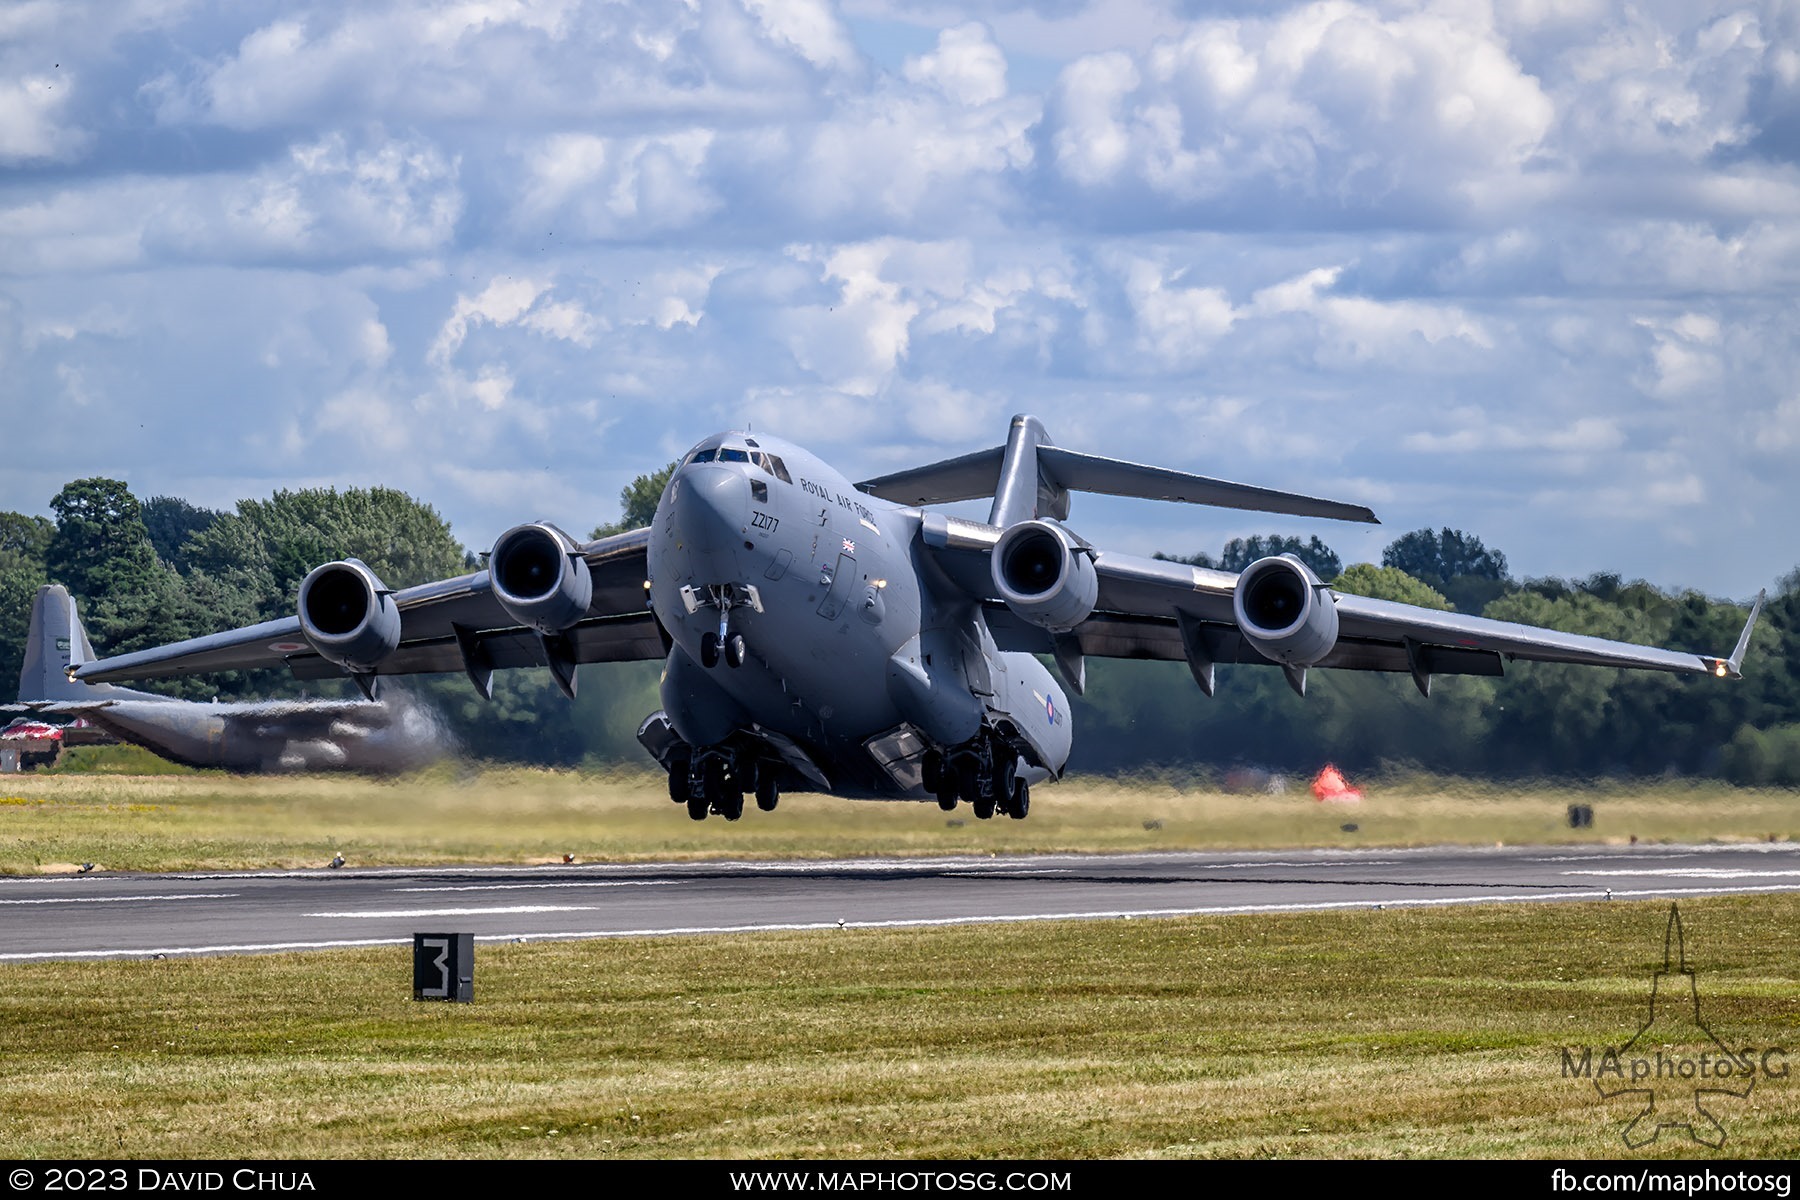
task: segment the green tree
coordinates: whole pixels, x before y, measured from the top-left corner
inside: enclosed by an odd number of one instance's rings
[[[1340,556],[1315,535],[1304,541],[1298,537],[1279,535],[1254,535],[1248,538],[1234,538],[1226,543],[1220,556],[1214,557],[1203,552],[1190,556],[1174,556],[1158,553],[1153,556],[1159,560],[1179,562],[1204,568],[1240,571],[1261,558],[1283,554],[1291,554],[1300,559],[1323,580],[1333,579],[1343,571]]]
[[[653,519],[658,504],[670,478],[680,463],[677,459],[656,472],[639,475],[620,492],[621,517],[619,521],[597,525],[590,534],[590,539],[597,539],[648,526]]]
[[[1446,527],[1440,530],[1420,529],[1401,536],[1384,549],[1381,565],[1400,569],[1443,594],[1459,611],[1479,613],[1508,590],[1509,579],[1505,554],[1485,547],[1477,536]]]
[[[1395,540],[1383,552],[1382,565],[1396,567],[1428,582],[1434,579],[1447,580],[1467,575],[1496,580],[1507,578],[1507,562],[1502,552],[1487,549],[1478,537],[1447,527],[1435,533],[1429,529],[1413,531]]]
[[[187,543],[194,536],[210,527],[221,516],[217,511],[198,507],[178,497],[156,496],[145,502],[142,507],[142,516],[153,545],[159,557],[185,575],[192,565],[186,554]]]
[[[56,530],[45,552],[46,570],[51,579],[64,584],[79,597],[94,597],[143,589],[158,567],[158,560],[142,518],[141,507],[124,482],[99,476],[70,482],[50,502],[56,517]]]
[[[1354,564],[1331,582],[1331,586],[1337,591],[1371,598],[1399,602],[1436,610],[1450,610],[1451,604],[1442,594],[1423,582],[1395,567],[1376,567],[1371,563]]]
[[[0,568],[27,566],[43,571],[47,551],[56,529],[55,524],[46,518],[12,512],[0,512]]]
[[[223,514],[187,544],[192,566],[253,595],[265,618],[291,613],[300,580],[316,565],[350,556],[363,560],[386,585],[397,589],[464,573],[464,552],[442,517],[431,507],[395,489],[378,487],[366,489],[307,489],[278,491],[267,500],[240,500],[235,513]]]
[[[30,609],[39,588],[46,581],[40,566],[29,562],[0,566],[0,703],[17,700],[17,689],[23,662],[28,630]]]

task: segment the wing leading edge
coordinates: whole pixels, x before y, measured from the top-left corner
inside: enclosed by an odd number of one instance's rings
[[[494,594],[488,571],[484,570],[397,591],[391,597],[402,621],[399,645],[378,664],[377,675],[490,671],[499,668],[546,664],[540,637],[510,618]],[[297,615],[143,651],[100,659],[70,669],[73,679],[94,683],[179,676],[231,670],[284,669],[302,680],[349,677],[352,673],[318,655],[306,641]],[[573,664],[663,658],[667,647],[649,607],[644,584],[649,530],[640,529],[581,545],[580,552],[593,579],[593,595],[585,617],[564,633],[562,646]]]
[[[1284,667],[1298,689],[1307,667],[1408,672],[1426,693],[1433,674],[1502,675],[1505,660],[1542,661],[1736,678],[1764,599],[1759,595],[1731,654],[1716,656],[1647,646],[1332,592],[1339,633],[1325,655],[1299,668],[1266,655],[1238,625],[1233,604],[1238,574],[1099,550],[1092,559],[1100,590],[1093,613],[1067,634],[1052,633],[1019,617],[994,596],[989,556],[1002,530],[975,522],[928,513],[922,524],[923,541],[949,578],[982,603],[999,648],[1055,655],[1070,683],[1080,689],[1079,663],[1084,656],[1184,660],[1210,695],[1214,663],[1253,663]]]

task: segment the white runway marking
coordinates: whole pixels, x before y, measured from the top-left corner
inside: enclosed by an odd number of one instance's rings
[[[302,915],[314,918],[349,919],[372,918],[411,918],[476,915],[587,911],[596,911],[596,906],[519,905],[497,907],[362,911],[316,912]]]
[[[1556,863],[1590,861],[1618,861],[1641,852],[1622,848],[1615,853],[1573,854],[1523,858],[1519,861],[1531,863]],[[1656,854],[1657,861],[1698,856],[1697,850],[1688,852]]]
[[[1234,869],[1272,867],[1303,868],[1316,867],[1353,867],[1400,864],[1403,860],[1397,859],[1368,859],[1364,860],[1332,861],[1315,860],[1301,861],[1262,860],[1201,864],[1201,869]]]
[[[1592,869],[1564,871],[1563,875],[1578,876],[1656,876],[1719,879],[1748,878],[1776,878],[1800,876],[1800,870],[1766,870],[1698,867],[1681,868],[1601,869]]]
[[[0,900],[0,905],[65,904],[201,900],[236,898],[240,893],[198,893],[186,894],[98,897],[70,897],[11,899]]]
[[[1070,869],[1058,868],[1048,868],[1037,870],[969,869],[953,870],[944,870],[942,874],[961,877],[990,878],[1021,878],[1071,874]]]
[[[617,881],[596,880],[592,881],[506,884],[450,885],[427,887],[408,887],[391,889],[396,893],[420,893],[571,888],[629,887],[644,886],[667,886],[695,882],[690,880],[625,880]]]

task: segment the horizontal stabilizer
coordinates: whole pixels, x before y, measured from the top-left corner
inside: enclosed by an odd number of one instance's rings
[[[1036,447],[1037,465],[1047,481],[1065,490],[1366,523],[1380,523],[1367,506],[1328,500],[1069,450],[1043,443]],[[906,505],[946,503],[994,496],[1005,448],[994,448],[864,481],[855,485],[864,492]]]
[[[1003,446],[993,448],[860,482],[854,485],[863,492],[904,505],[920,505],[986,498],[994,495],[1004,452]]]
[[[1067,490],[1311,517],[1320,517],[1374,524],[1380,522],[1368,507],[1328,500],[1088,454],[1051,446],[1038,448],[1039,463]]]

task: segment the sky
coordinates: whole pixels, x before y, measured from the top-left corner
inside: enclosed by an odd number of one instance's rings
[[[1742,600],[1800,565],[1800,5],[1789,2],[1004,0],[984,5],[898,0],[319,0],[7,0],[0,26],[0,508],[39,513],[67,480],[99,474],[215,509],[296,486],[396,486],[433,505],[474,550],[520,520],[550,519],[579,534],[618,515],[618,491],[714,430],[748,426],[804,444],[856,479],[1000,444],[1012,413],[1036,413],[1060,446],[1371,505],[1378,527],[1078,496],[1069,524],[1111,550],[1192,554],[1252,533],[1318,534],[1348,562],[1373,560],[1401,532],[1444,525],[1476,533],[1522,576],[1613,573]]]

